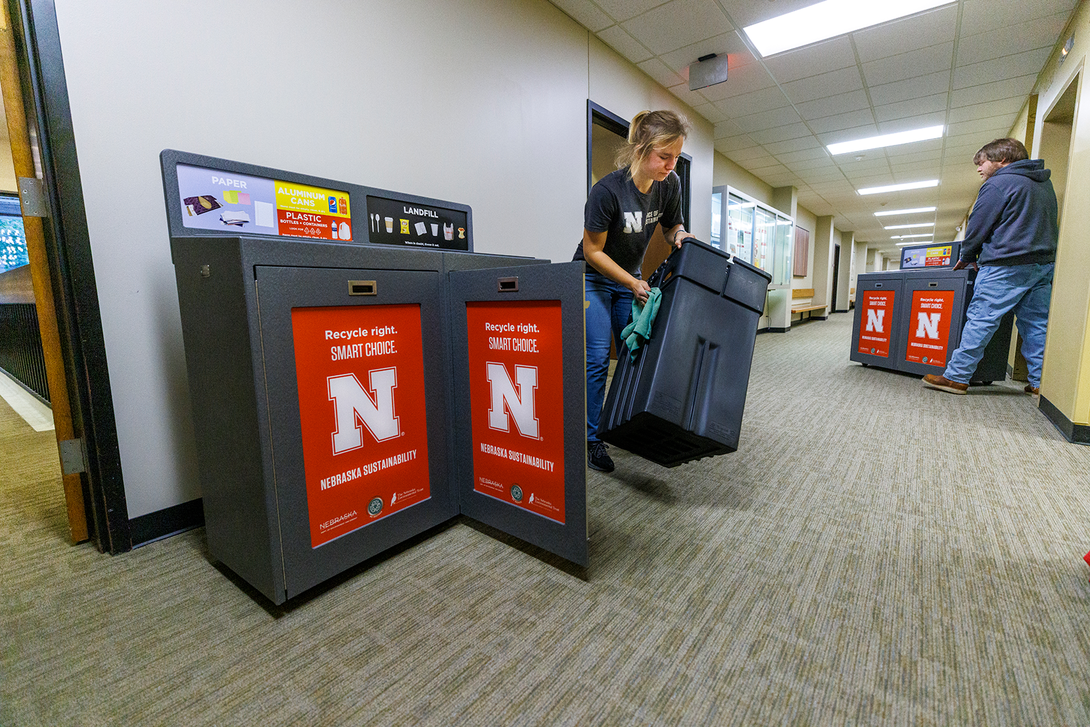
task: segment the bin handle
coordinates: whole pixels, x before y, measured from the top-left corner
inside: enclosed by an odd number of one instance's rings
[[[503,293],[514,292],[518,292],[519,288],[519,280],[517,276],[513,276],[509,277],[502,277],[497,279],[497,291]]]

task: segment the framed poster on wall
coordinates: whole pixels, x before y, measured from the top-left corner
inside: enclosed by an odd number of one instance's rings
[[[808,267],[809,231],[796,226],[795,231],[793,266],[793,277],[806,277]]]

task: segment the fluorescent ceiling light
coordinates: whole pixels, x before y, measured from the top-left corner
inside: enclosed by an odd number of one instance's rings
[[[929,242],[913,241],[911,242],[902,242],[896,243],[896,246],[922,245],[926,245],[934,247],[939,247],[953,244],[949,242]]]
[[[944,125],[939,125],[919,129],[887,134],[850,141],[831,144],[827,146],[828,153],[835,155],[909,143],[939,138],[944,134]]]
[[[939,186],[939,179],[922,181],[878,187],[868,188],[858,190],[858,195],[867,195],[909,190],[933,187]]]
[[[924,233],[920,234],[912,234],[891,236],[891,239],[904,239],[926,237],[933,237],[934,233]]]
[[[877,2],[873,0],[826,0],[801,9],[748,26],[743,29],[759,53],[766,56],[806,45],[951,3],[954,0],[900,0],[896,2]]]
[[[926,207],[887,211],[875,212],[873,216],[888,216],[902,214],[910,214],[930,212],[936,211],[936,207],[932,206],[933,207]]]
[[[886,226],[883,228],[887,230],[904,229],[915,228],[930,227],[934,227],[936,223],[916,223],[914,224],[906,224],[898,225]]]

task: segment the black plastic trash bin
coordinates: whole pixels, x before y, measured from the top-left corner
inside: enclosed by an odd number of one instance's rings
[[[621,351],[599,425],[599,438],[668,468],[710,456],[732,452],[737,448],[758,321],[762,313],[771,275],[704,243],[688,239],[655,273],[648,283],[661,289],[663,295],[650,339],[631,361],[627,347]]]

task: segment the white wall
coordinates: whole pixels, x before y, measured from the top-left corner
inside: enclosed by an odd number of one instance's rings
[[[586,191],[586,98],[628,118],[643,108],[672,107],[687,113],[695,129],[684,150],[693,156],[693,233],[708,239],[712,172],[712,127],[545,0],[372,0],[354,3],[241,0],[200,9],[130,0],[102,3],[55,0],[103,322],[129,516],[136,517],[199,497],[174,274],[171,263],[158,154],[170,148],[469,204],[474,212],[476,250],[568,260],[579,238]]]

